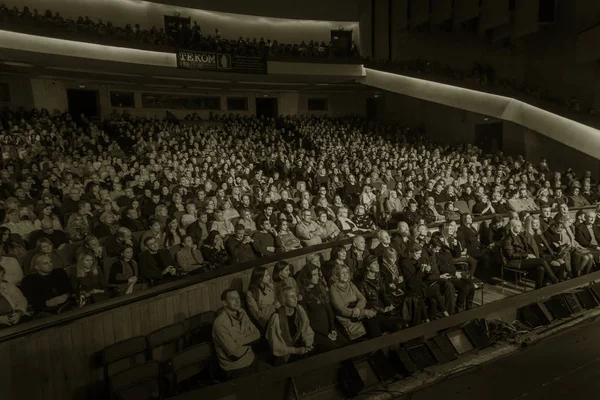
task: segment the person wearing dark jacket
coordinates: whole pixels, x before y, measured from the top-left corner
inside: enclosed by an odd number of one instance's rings
[[[358,274],[354,280],[356,286],[366,299],[366,308],[376,311],[379,325],[379,329],[383,332],[394,332],[400,330],[404,322],[401,318],[395,317],[396,313],[402,309],[397,310],[387,293],[386,286],[380,274],[379,262],[376,256],[370,255],[365,261],[365,266]]]
[[[304,309],[309,319],[310,325],[314,332],[314,340],[318,350],[325,351],[341,347],[348,343],[348,339],[337,331],[335,324],[335,316],[332,308],[327,290],[322,283],[320,270],[318,266],[313,264],[307,264],[299,273],[297,281],[301,298],[300,303]]]
[[[272,228],[271,223],[269,219],[265,217],[259,217],[257,225],[259,229],[252,236],[252,247],[255,253],[261,257],[265,257],[274,255],[276,251],[276,231]]]
[[[250,236],[246,235],[246,229],[244,225],[238,224],[235,230],[235,235],[232,235],[227,241],[225,246],[229,255],[232,257],[232,263],[240,263],[256,259],[256,255],[252,246],[253,240]]]
[[[380,273],[388,295],[394,305],[401,309],[404,321],[410,321],[411,325],[417,325],[421,323],[426,314],[425,304],[421,296],[407,295],[405,281],[398,267],[398,256],[396,250],[390,247],[383,254],[383,260],[380,269]]]
[[[598,260],[600,255],[600,227],[595,224],[597,216],[595,211],[591,210],[585,214],[585,222],[579,225],[575,229],[575,238],[578,243],[589,250],[595,255],[594,259]]]
[[[36,273],[29,274],[23,280],[20,288],[35,312],[43,312],[41,311],[55,312],[66,305],[74,292],[69,278],[63,269],[55,269],[52,264],[50,258],[46,255],[40,255],[34,259]]]
[[[466,213],[461,216],[461,225],[457,228],[456,236],[459,242],[464,244],[468,255],[475,259],[477,261],[477,265],[481,266],[479,277],[486,281],[491,281],[492,277],[492,271],[491,271],[493,259],[491,251],[483,246],[480,241],[480,233],[473,226],[473,218],[470,213]]]
[[[402,274],[406,282],[407,294],[423,297],[427,305],[427,310],[429,318],[427,322],[436,318],[438,307],[445,317],[449,315],[446,309],[441,293],[439,285],[436,281],[430,285],[425,282],[425,277],[432,269],[425,259],[422,258],[423,248],[414,242],[409,249],[409,258],[403,259],[400,266]]]
[[[391,241],[391,246],[395,249],[397,253],[399,258],[408,258],[409,254],[408,249],[412,242],[410,235],[410,230],[409,226],[406,222],[402,221],[397,225],[398,232],[393,235]]]
[[[512,268],[525,269],[532,269],[536,270],[536,288],[540,288],[544,286],[544,279],[546,275],[554,283],[559,282],[551,268],[545,260],[536,256],[531,237],[523,234],[523,228],[520,220],[512,220],[509,224],[509,231],[502,243],[502,254],[506,261],[506,265]]]
[[[475,291],[475,287],[471,280],[463,277],[461,272],[457,270],[453,262],[453,257],[451,252],[446,248],[444,248],[443,242],[437,237],[432,237],[429,246],[430,262],[436,267],[439,272],[441,282],[445,282],[448,285],[452,285],[453,290],[456,290],[455,301],[450,310],[457,313],[464,310],[468,310],[472,308]],[[448,299],[446,296],[446,304],[448,304]]]
[[[153,237],[149,237],[145,239],[144,243],[147,249],[139,254],[139,273],[141,277],[155,283],[156,283],[177,275],[176,264],[168,250],[159,249],[158,241]]]
[[[352,245],[348,251],[345,262],[349,268],[352,276],[358,271],[364,267],[364,261],[370,253],[366,249],[366,241],[364,237],[360,236],[356,236],[353,240]]]

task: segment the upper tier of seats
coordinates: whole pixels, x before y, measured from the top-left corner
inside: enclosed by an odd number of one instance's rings
[[[115,26],[109,21],[95,21],[86,16],[77,19],[63,18],[58,12],[54,13],[50,10],[41,13],[35,8],[32,12],[28,7],[11,9],[0,5],[0,21],[20,31],[39,30],[41,35],[69,38],[76,40],[130,47],[152,49],[160,51],[173,51],[178,48],[243,55],[306,58],[348,58],[359,57],[355,43],[348,52],[334,50],[330,43],[312,41],[295,43],[284,43],[266,38],[228,38],[226,31],[223,36],[218,29],[213,34],[202,32],[200,26],[195,22],[190,26],[181,25],[168,27],[168,29],[153,27],[149,30],[143,29],[133,21],[125,26]]]

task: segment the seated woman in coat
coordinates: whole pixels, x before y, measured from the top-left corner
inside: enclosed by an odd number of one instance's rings
[[[346,334],[350,340],[355,340],[365,335],[371,338],[381,336],[382,332],[390,330],[388,329],[387,320],[381,318],[376,311],[367,307],[367,301],[365,297],[351,281],[349,267],[338,264],[334,269],[332,275],[332,284],[330,288],[330,299],[337,319],[344,329]]]
[[[87,253],[82,253],[78,258],[75,272],[72,277],[72,286],[75,290],[75,293],[78,297],[80,301],[80,306],[91,303],[95,303],[110,297],[106,291],[107,286],[102,272],[98,266],[96,259],[93,254]]]
[[[308,264],[301,269],[298,275],[299,296],[301,296],[300,303],[306,312],[310,321],[310,325],[314,332],[314,340],[317,347],[320,351],[326,351],[341,347],[348,343],[348,339],[342,334],[338,333],[335,323],[335,316],[330,301],[329,294],[322,281],[320,268],[316,265],[312,264]]]

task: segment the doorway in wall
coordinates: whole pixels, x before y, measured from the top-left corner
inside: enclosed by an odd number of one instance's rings
[[[502,150],[503,136],[503,122],[496,122],[498,123],[478,124],[475,125],[475,145],[481,149],[484,154],[492,154]]]
[[[72,89],[67,89],[68,104],[69,110],[75,120],[79,120],[82,113],[90,120],[94,120],[100,117],[98,101],[98,91],[94,90]]]
[[[277,98],[256,98],[256,116],[260,118],[262,116],[269,118],[274,118],[278,117],[278,103]]]
[[[378,98],[367,98],[366,105],[366,114],[367,120],[373,120],[377,119],[378,116],[379,100]]]

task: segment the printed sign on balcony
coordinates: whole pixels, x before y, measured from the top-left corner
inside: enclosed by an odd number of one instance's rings
[[[205,52],[190,50],[178,50],[177,55],[177,64],[178,68],[205,70],[211,71],[230,72],[242,73],[267,74],[267,65],[264,57],[256,56],[250,56],[220,53]]]

